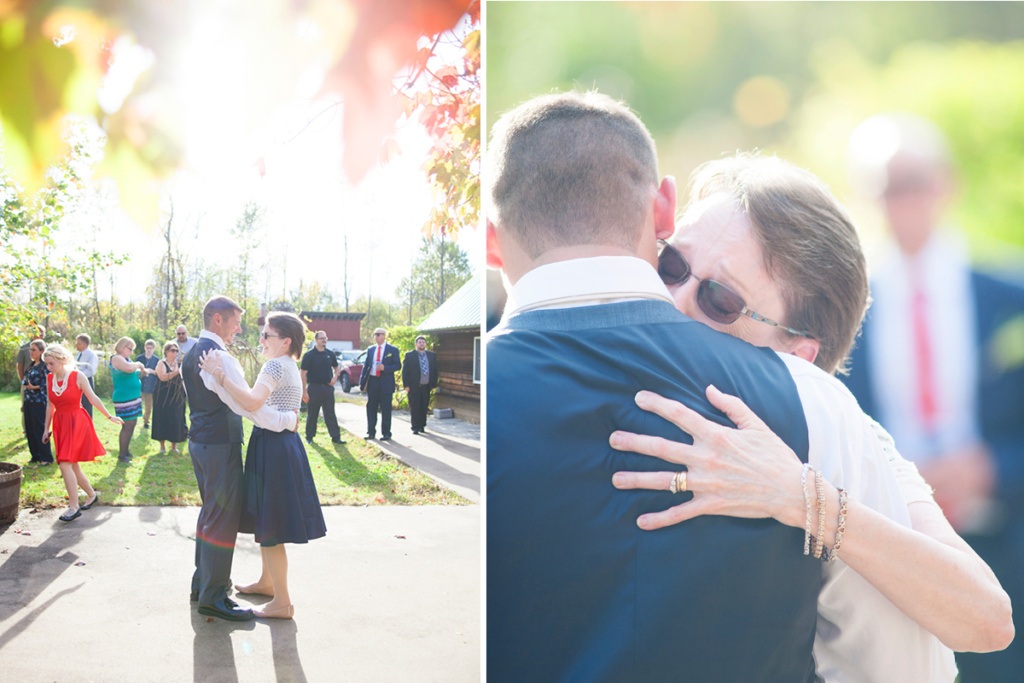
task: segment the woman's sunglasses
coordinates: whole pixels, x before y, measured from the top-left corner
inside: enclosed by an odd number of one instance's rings
[[[659,240],[658,273],[665,285],[680,285],[686,282],[691,276],[698,280],[697,302],[703,313],[716,322],[723,324],[732,324],[743,314],[753,319],[785,330],[793,334],[810,338],[809,334],[778,323],[747,308],[744,299],[732,290],[717,281],[700,278],[693,274],[689,264],[677,249],[663,240]]]

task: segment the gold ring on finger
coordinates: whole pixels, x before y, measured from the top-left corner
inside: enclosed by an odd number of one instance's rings
[[[687,473],[684,471],[675,473],[670,484],[669,490],[674,494],[684,492],[687,490]]]

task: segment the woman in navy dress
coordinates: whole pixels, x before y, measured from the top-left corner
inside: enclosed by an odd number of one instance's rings
[[[244,470],[244,501],[242,531],[250,524],[260,545],[263,567],[260,578],[253,584],[235,586],[240,593],[269,595],[273,598],[262,610],[254,610],[255,616],[269,618],[292,618],[294,610],[287,587],[287,558],[284,543],[304,543],[327,534],[307,456],[300,436],[294,431],[273,432],[254,426],[248,447]],[[217,353],[210,353],[201,360],[201,367],[212,375],[245,410],[256,411],[265,404],[279,411],[298,411],[301,404],[302,384],[296,361],[304,348],[306,328],[301,319],[291,313],[275,312],[269,315],[261,338],[262,352],[267,360],[251,389],[226,377]]]

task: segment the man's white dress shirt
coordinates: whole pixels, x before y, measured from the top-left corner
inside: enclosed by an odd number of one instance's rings
[[[905,615],[863,578],[843,563],[840,556],[835,563],[823,564],[824,583],[818,599],[818,622],[814,648],[817,675],[828,683],[953,682],[957,671],[952,653],[937,638]],[[851,497],[909,528],[909,513],[882,437],[843,384],[817,367],[791,354],[778,354],[790,370],[804,408],[810,441],[809,462],[834,485],[846,489]],[[509,292],[505,318],[530,310],[606,304],[633,299],[662,299],[674,305],[674,301],[652,266],[642,259],[624,256],[603,256],[562,261],[537,267],[524,275]]]
[[[87,348],[75,354],[77,370],[88,378],[93,378],[98,368],[98,358],[96,354],[92,349],[87,347]]]

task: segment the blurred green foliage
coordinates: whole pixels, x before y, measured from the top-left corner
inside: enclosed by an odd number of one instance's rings
[[[527,98],[554,90],[595,88],[627,102],[649,127],[658,145],[661,172],[684,180],[699,163],[739,150],[759,149],[788,159],[820,175],[850,207],[870,247],[882,233],[880,216],[871,203],[850,193],[846,169],[848,136],[860,121],[881,111],[906,110],[930,118],[947,133],[961,175],[961,199],[953,208],[952,219],[965,227],[976,258],[990,261],[1024,255],[1024,197],[1019,190],[1024,176],[1024,14],[1019,3],[775,3],[648,3],[496,2],[488,5],[486,32],[487,128],[505,111]]]

